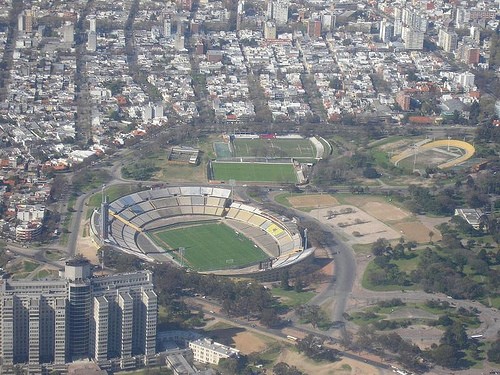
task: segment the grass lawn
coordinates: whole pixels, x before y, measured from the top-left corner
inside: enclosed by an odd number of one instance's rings
[[[269,258],[269,256],[249,239],[238,233],[233,229],[221,223],[222,224],[215,224],[195,225],[188,227],[166,230],[160,230],[150,234],[155,242],[159,245],[167,249],[177,249],[180,247],[185,247],[184,256],[184,261],[192,268],[199,271],[206,271],[211,270],[246,266]],[[173,255],[178,258],[179,253],[175,251]]]
[[[279,297],[282,304],[290,307],[294,307],[305,304],[316,295],[314,292],[310,291],[297,292],[293,290],[284,290],[281,288],[273,288],[271,292],[274,297]]]
[[[292,164],[277,164],[237,163],[214,163],[213,161],[212,166],[214,175],[214,179],[225,181],[232,179],[239,181],[263,182],[294,183],[298,181]]]
[[[307,159],[314,159],[316,156],[316,147],[307,139],[244,139],[238,138],[233,141],[234,152],[233,152],[235,157],[289,157]]]
[[[42,270],[38,272],[36,276],[37,279],[43,279],[51,275],[51,272],[47,270]]]
[[[394,260],[390,263],[396,264],[398,266],[399,270],[408,273],[418,268],[418,264],[420,260],[419,256],[414,256],[412,257],[404,258],[396,260]],[[411,254],[414,255],[414,253]]]
[[[29,261],[24,261],[23,267],[25,272],[31,272],[35,270],[40,264],[38,263],[33,262]]]

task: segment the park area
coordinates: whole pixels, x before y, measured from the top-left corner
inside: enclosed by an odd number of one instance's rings
[[[297,177],[293,165],[294,164],[255,163],[236,163],[212,162],[213,180],[226,181],[232,180],[250,182],[264,182],[287,183],[297,183]]]
[[[173,256],[178,260],[181,261],[178,249],[183,248],[182,260],[188,267],[198,271],[205,271],[230,268],[238,268],[247,266],[267,259],[270,257],[249,239],[242,234],[227,226],[221,223],[216,224],[203,224],[171,229],[162,229],[149,234],[155,243],[162,247],[167,251],[171,251]]]
[[[303,138],[280,139],[274,138],[270,139],[254,138],[237,138],[233,140],[233,156],[238,157],[257,157],[280,158],[286,157],[298,159],[309,159],[314,160],[316,157],[316,148],[310,140]]]

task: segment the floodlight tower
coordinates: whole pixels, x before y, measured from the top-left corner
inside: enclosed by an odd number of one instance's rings
[[[104,193],[105,186],[103,183],[101,191],[102,198],[101,201],[101,237],[103,241],[109,240],[108,239],[109,230],[108,232],[109,215],[109,205],[107,196]]]

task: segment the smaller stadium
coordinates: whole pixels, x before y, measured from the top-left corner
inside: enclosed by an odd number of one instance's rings
[[[467,142],[458,140],[447,139],[434,141],[428,140],[424,140],[415,144],[402,152],[391,157],[391,162],[397,166],[414,171],[424,170],[428,167],[436,167],[442,170],[459,166],[463,164],[474,156],[475,150],[474,146]]]
[[[293,183],[303,184],[307,182],[307,168],[319,160],[331,154],[332,150],[331,146],[327,141],[320,137],[305,138],[299,135],[253,134],[235,134],[223,137],[224,142],[215,142],[213,147],[217,158],[209,163],[207,173],[211,181],[227,182],[231,180],[246,182]]]
[[[100,245],[107,245],[149,261],[160,262],[174,262],[179,266],[198,272],[232,276],[252,277],[267,280],[276,279],[278,271],[304,260],[314,252],[314,248],[309,248],[295,222],[266,210],[235,201],[231,198],[231,190],[213,187],[171,187],[147,190],[125,196],[109,203],[104,200],[99,210],[94,211],[91,220],[91,229],[93,240]]]

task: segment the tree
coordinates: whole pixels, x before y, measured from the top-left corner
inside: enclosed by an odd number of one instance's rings
[[[288,269],[284,269],[281,273],[280,284],[282,289],[285,290],[290,290],[291,288],[290,284],[289,283],[289,273]]]
[[[428,236],[429,234],[429,242],[432,243],[432,239],[434,235],[434,232],[433,231],[429,231]]]
[[[270,328],[279,326],[282,322],[282,321],[279,316],[275,309],[269,308],[267,308],[263,310],[261,314],[260,323]]]
[[[276,375],[304,375],[306,374],[302,372],[294,366],[291,366],[283,362],[278,362],[273,368],[273,373]]]
[[[500,364],[500,339],[498,339],[490,346],[492,347],[488,350],[487,355],[489,361]]]
[[[431,350],[431,356],[436,364],[449,368],[457,368],[460,360],[462,356],[458,349],[450,345],[446,344],[442,344]]]
[[[450,326],[448,326],[440,341],[444,345],[449,345],[455,348],[460,349],[466,349],[469,345],[468,337],[464,325],[457,321],[456,321]]]
[[[373,255],[378,256],[384,255],[386,251],[389,246],[389,242],[384,238],[378,238],[375,243],[373,243],[372,247],[372,251]]]

